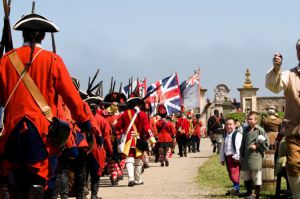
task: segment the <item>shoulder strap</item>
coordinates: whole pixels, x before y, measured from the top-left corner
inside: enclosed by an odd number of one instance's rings
[[[49,121],[52,121],[53,115],[51,108],[48,105],[44,97],[41,93],[39,89],[28,73],[16,52],[17,51],[15,51],[8,55],[8,56],[12,64],[19,75],[22,78],[23,82],[27,88],[42,112]],[[35,55],[36,57],[37,55],[41,50]]]
[[[215,121],[210,128],[212,128],[218,123],[220,125],[222,124],[220,122],[221,116],[217,117],[214,115]]]
[[[133,125],[132,126],[135,132],[138,133],[137,127],[136,126],[134,122],[133,121]],[[130,119],[131,121],[132,119],[132,115],[131,110],[128,111],[128,115]]]

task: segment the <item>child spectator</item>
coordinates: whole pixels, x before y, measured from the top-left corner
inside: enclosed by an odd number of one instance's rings
[[[223,164],[224,166],[226,162],[227,169],[230,179],[231,180],[233,184],[233,188],[227,191],[226,195],[238,195],[239,193],[240,185],[239,187],[240,175],[240,165],[239,161],[240,157],[240,148],[242,139],[242,135],[236,128],[235,122],[234,119],[230,118],[226,120],[225,127],[224,142],[221,147],[220,158],[222,166]]]
[[[247,119],[248,127],[246,127],[244,132],[240,150],[241,160],[241,177],[245,182],[245,184],[247,191],[245,195],[247,199],[259,199],[260,190],[262,183],[262,163],[265,149],[268,149],[269,143],[268,138],[263,128],[258,125],[258,112],[249,112]],[[256,193],[252,194],[252,180],[255,186],[255,192]]]

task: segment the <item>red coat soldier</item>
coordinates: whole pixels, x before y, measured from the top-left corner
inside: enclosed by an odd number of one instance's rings
[[[22,47],[13,50],[4,55],[1,60],[0,69],[0,105],[5,108],[5,118],[4,122],[5,126],[3,133],[0,138],[0,153],[2,161],[0,165],[1,169],[1,176],[5,179],[9,176],[14,176],[15,181],[20,195],[25,198],[29,195],[38,198],[42,197],[44,188],[46,185],[48,174],[48,155],[51,151],[51,147],[47,142],[47,135],[50,123],[44,115],[29,91],[21,79],[8,56],[12,53],[16,53],[21,61],[28,69],[28,73],[33,80],[52,111],[55,117],[57,112],[58,95],[61,95],[64,101],[70,109],[74,118],[79,124],[84,131],[90,130],[90,125],[87,114],[85,113],[83,103],[71,80],[69,73],[60,56],[41,48],[41,43],[45,36],[45,32],[57,32],[58,28],[51,22],[39,15],[35,14],[30,14],[23,17],[14,25],[14,29],[23,31],[24,43]]]
[[[128,174],[128,186],[132,186],[136,185],[143,184],[143,182],[141,178],[143,162],[142,157],[143,159],[143,152],[147,149],[138,148],[137,141],[138,143],[138,139],[141,139],[141,142],[146,142],[144,141],[149,140],[151,145],[155,143],[155,139],[153,136],[150,126],[148,118],[146,113],[140,110],[144,105],[144,101],[139,98],[130,98],[127,102],[130,108],[122,113],[118,119],[118,121],[115,126],[115,130],[123,133],[127,132],[126,141],[124,148],[123,153],[126,157],[126,166]],[[130,128],[129,126],[132,120],[135,116],[136,113],[136,118],[134,121],[132,126]]]

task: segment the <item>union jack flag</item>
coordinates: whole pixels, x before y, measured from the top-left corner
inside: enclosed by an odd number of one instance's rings
[[[146,92],[146,78],[142,79],[144,80],[136,80],[131,83],[131,85],[128,85],[123,88],[122,93],[124,93],[128,98],[131,97],[139,97],[143,98],[145,96]]]
[[[158,87],[159,87],[155,92],[150,95],[149,100],[150,100],[153,112],[154,114],[156,111],[156,106],[159,104],[164,104],[167,110],[167,115],[172,115],[173,113],[180,112],[181,110],[182,101],[179,86],[177,73],[173,73],[172,75],[156,82],[148,87],[147,92],[150,92]]]
[[[186,110],[191,110],[195,108],[200,108],[200,80],[199,75],[200,71],[195,71],[194,75],[193,75],[187,80],[183,82],[180,86],[183,102],[184,106]]]

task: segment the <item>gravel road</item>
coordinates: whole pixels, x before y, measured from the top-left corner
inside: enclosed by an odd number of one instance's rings
[[[196,176],[198,172],[198,168],[212,155],[212,149],[210,140],[207,138],[201,139],[200,153],[188,153],[188,157],[180,157],[177,155],[178,151],[176,148],[176,152],[170,160],[170,167],[161,167],[159,163],[150,162],[150,168],[146,169],[142,176],[145,185],[130,187],[127,186],[127,176],[124,176],[124,180],[120,181],[118,186],[112,187],[108,176],[101,177],[101,184],[98,195],[105,199],[114,199],[118,198],[123,199],[131,199],[135,198],[144,199],[168,199],[172,198],[181,199],[196,199],[205,198],[204,196],[206,191],[200,188],[196,181]]]

